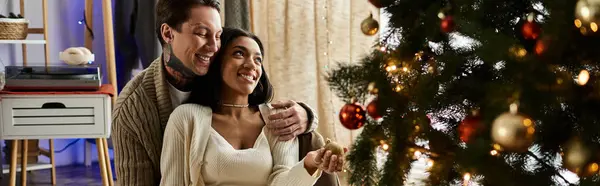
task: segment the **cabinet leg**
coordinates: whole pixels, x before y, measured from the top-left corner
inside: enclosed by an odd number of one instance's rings
[[[16,184],[16,180],[17,164],[18,148],[19,140],[13,140],[12,143],[10,167],[10,176],[9,185],[11,186],[15,186]]]
[[[98,154],[98,162],[100,166],[101,175],[102,179],[103,186],[109,186],[108,181],[107,167],[106,166],[104,150],[103,143],[104,145],[102,138],[98,138],[96,139],[96,143]]]
[[[22,154],[21,159],[22,157],[21,170],[21,182],[23,186],[26,186],[27,182],[27,164],[28,146],[28,140],[26,139],[24,139],[22,145],[23,145],[22,150]]]
[[[56,167],[55,162],[54,143],[53,139],[49,139],[50,157],[50,161],[52,166],[51,169],[51,182],[53,186],[56,185]]]
[[[106,138],[103,138],[102,141],[103,141],[103,145],[104,149],[105,159],[107,170],[109,185],[109,186],[113,186],[114,184],[112,170],[110,158],[109,153],[108,142]]]

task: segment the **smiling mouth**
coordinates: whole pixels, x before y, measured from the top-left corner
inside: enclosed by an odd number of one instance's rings
[[[195,57],[196,57],[201,61],[206,63],[210,61],[211,56],[210,55],[196,54],[195,53]]]
[[[237,74],[240,76],[245,79],[249,80],[250,81],[256,81],[257,77],[253,75],[247,74]]]

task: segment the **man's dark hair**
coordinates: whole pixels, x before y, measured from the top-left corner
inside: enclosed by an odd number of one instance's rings
[[[158,39],[163,47],[165,43],[161,35],[161,24],[165,23],[179,32],[181,31],[181,27],[182,23],[189,19],[190,11],[193,7],[200,6],[208,6],[214,8],[218,11],[220,11],[220,4],[219,0],[159,0],[156,5],[156,16],[155,31]]]
[[[221,93],[221,89],[224,84],[221,71],[221,66],[223,63],[223,59],[226,54],[227,47],[233,43],[238,37],[247,37],[253,39],[258,45],[262,55],[265,55],[263,44],[258,37],[250,32],[237,28],[230,28],[224,27],[220,38],[222,44],[221,49],[217,52],[213,61],[209,67],[207,75],[196,77],[195,84],[188,102],[209,106],[214,110],[218,110]],[[250,106],[257,106],[261,104],[270,102],[274,95],[274,90],[272,85],[270,82],[263,65],[261,63],[261,68],[262,74],[256,87],[247,99]]]

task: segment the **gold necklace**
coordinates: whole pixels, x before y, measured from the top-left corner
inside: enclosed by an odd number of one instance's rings
[[[232,104],[220,103],[221,106],[229,107],[244,108],[248,107],[250,105],[248,104]]]

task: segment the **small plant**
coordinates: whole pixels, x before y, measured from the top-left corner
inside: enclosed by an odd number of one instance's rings
[[[5,18],[16,19],[20,19],[25,18],[20,14],[15,15],[14,13],[10,12],[8,17],[4,16],[5,15],[0,14],[0,18]]]

